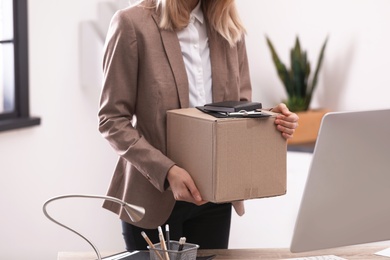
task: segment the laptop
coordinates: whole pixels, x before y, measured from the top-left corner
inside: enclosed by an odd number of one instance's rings
[[[308,177],[298,213],[290,248],[291,252],[303,252],[380,241],[390,240],[390,109],[381,110],[344,112],[334,112],[326,114],[322,121],[311,164]]]

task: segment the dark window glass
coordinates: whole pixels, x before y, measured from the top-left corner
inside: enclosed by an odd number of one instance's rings
[[[28,34],[27,0],[0,0],[0,131],[8,130],[40,124],[40,118],[30,117],[29,112],[28,51]]]

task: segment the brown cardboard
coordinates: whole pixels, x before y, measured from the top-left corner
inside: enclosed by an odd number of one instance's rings
[[[286,193],[286,162],[287,142],[276,129],[274,122],[275,116],[263,118],[217,118],[202,112],[195,108],[168,110],[167,117],[167,155],[181,167],[188,171],[194,180],[204,200],[210,201],[215,203],[282,195]]]

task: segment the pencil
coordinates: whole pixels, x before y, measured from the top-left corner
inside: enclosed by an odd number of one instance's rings
[[[165,226],[166,237],[167,249],[169,250],[171,249],[170,244],[170,233],[169,226],[167,223]]]
[[[155,249],[154,245],[153,244],[147,235],[143,230],[141,233],[141,234],[147,243],[150,247],[151,249]],[[157,250],[154,250],[155,254],[156,253],[160,260],[164,260],[160,254]]]
[[[161,226],[158,226],[158,230],[160,242],[161,248],[164,250],[165,254],[165,258],[166,260],[170,260],[169,255],[167,250],[165,241]]]

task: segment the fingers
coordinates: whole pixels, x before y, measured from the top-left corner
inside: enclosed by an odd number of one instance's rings
[[[282,114],[288,116],[290,116],[292,113],[284,103],[280,103],[282,104],[279,104],[279,108]]]
[[[196,204],[197,205],[201,205],[207,202],[203,201],[201,197],[200,193],[193,182],[192,180],[191,182],[187,183],[183,183],[186,184],[182,186],[178,189],[172,189],[175,199],[175,200],[180,201],[184,201]]]
[[[188,196],[189,202],[191,202],[198,205],[201,205],[207,202],[205,201],[203,201],[199,191],[195,184],[191,178],[191,182],[186,184],[187,188],[188,193],[189,191],[190,196]]]
[[[292,113],[284,103],[281,103],[279,104],[271,110],[273,112],[280,113],[287,116],[291,115]]]
[[[201,202],[202,200],[200,193],[192,179],[189,179],[188,182],[185,183],[187,189],[191,195],[191,196],[195,201],[196,202]]]
[[[192,203],[199,205],[206,203],[206,201],[203,201],[199,191],[196,186],[193,180],[187,171],[177,166],[173,166],[169,171],[167,177],[171,187],[175,200],[180,201],[184,201]]]
[[[298,123],[299,117],[295,114],[293,113],[292,112],[290,116],[278,115],[275,120],[275,124],[278,125],[282,126],[286,128],[292,129],[296,129],[298,127]]]
[[[282,135],[285,139],[289,139],[292,138],[295,131],[295,128],[293,129],[285,127],[281,125],[277,125],[277,130],[279,130],[282,134]]]
[[[282,103],[273,109],[274,112],[282,113],[276,117],[275,122],[277,130],[281,132],[283,137],[286,139],[288,139],[292,138],[296,128],[298,127],[298,123],[299,117],[294,113],[290,111],[289,110],[285,104]]]
[[[281,132],[283,137],[287,139],[288,139],[292,138],[296,128],[298,127],[298,121],[297,117],[291,118],[279,118],[277,117],[276,121],[275,119],[276,128]]]

